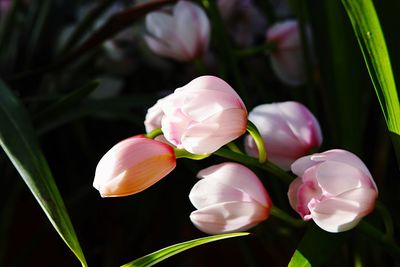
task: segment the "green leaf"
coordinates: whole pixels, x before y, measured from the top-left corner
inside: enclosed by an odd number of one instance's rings
[[[341,0],[349,17],[363,54],[364,58],[366,64],[383,112],[389,131],[400,136],[400,104],[396,88],[388,52],[384,37],[376,11],[374,6],[372,0]],[[396,152],[400,163],[400,152],[397,148]]]
[[[173,245],[162,249],[152,253],[145,256],[123,265],[122,267],[149,267],[154,265],[172,256],[189,249],[197,246],[211,242],[228,238],[248,235],[250,233],[242,232],[234,233],[225,234],[210,236],[189,241]]]
[[[308,229],[291,259],[287,267],[311,266],[316,267],[321,265],[325,263],[332,255],[337,250],[344,240],[346,233],[330,233],[323,230],[314,224],[311,224],[309,229]]]
[[[73,106],[91,93],[99,86],[100,82],[98,81],[92,81],[87,84],[67,95],[63,97],[59,100],[38,113],[35,117],[35,119],[40,119],[52,117],[56,116],[63,113],[67,109]]]
[[[49,220],[64,241],[80,261],[83,266],[87,266],[84,256],[62,199],[44,156],[41,151],[32,126],[31,125],[27,112],[6,85],[0,79],[0,144],[27,185],[47,216]]]

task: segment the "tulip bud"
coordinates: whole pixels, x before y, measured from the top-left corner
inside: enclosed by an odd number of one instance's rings
[[[299,176],[290,184],[288,194],[290,204],[300,215],[305,220],[313,219],[316,224],[327,232],[340,232],[348,230],[356,226],[359,221],[373,210],[378,193],[376,185],[369,171],[362,161],[356,155],[344,150],[336,149],[308,156],[302,157],[292,164],[292,172]]]
[[[270,59],[272,68],[279,79],[286,84],[293,86],[297,86],[305,83],[306,79],[305,59],[304,58],[303,50],[298,22],[294,20],[290,20],[275,24],[267,30],[266,38],[268,43],[274,43],[276,46],[275,50],[271,52]]]
[[[172,14],[159,11],[150,13],[146,17],[146,26],[149,34],[145,36],[145,40],[152,51],[158,55],[174,59],[180,61],[190,61],[201,56],[208,46],[209,42],[210,28],[209,21],[203,9],[193,3],[186,1],[180,1],[173,7]]]
[[[174,93],[158,101],[147,113],[145,123],[147,131],[156,128],[159,123],[166,139],[172,144],[180,149],[184,149],[194,154],[210,154],[214,152],[224,145],[244,134],[247,124],[247,111],[242,101],[236,92],[225,81],[213,76],[202,76],[195,79],[186,85],[175,90]]]
[[[249,114],[249,120],[255,124],[263,138],[269,160],[280,167],[285,170],[290,170],[290,166],[296,159],[309,153],[311,149],[319,147],[322,142],[322,137],[320,127],[318,122],[311,112],[303,105],[297,102],[288,101],[290,102],[284,102],[260,105],[254,108]],[[250,136],[246,136],[245,143],[246,153],[254,157],[258,157],[258,151],[254,141]]]
[[[146,138],[142,135],[138,135],[124,140],[120,142],[113,147],[102,157],[97,166],[93,185],[100,193],[102,197],[108,197],[125,196],[137,193],[146,189],[170,173],[176,167],[176,158],[172,147],[161,142]]]
[[[190,200],[197,210],[191,213],[190,218],[194,225],[200,230],[209,234],[216,234],[246,230],[251,228],[268,218],[272,204],[269,195],[256,175],[249,169],[244,166],[237,163],[223,163],[201,170],[197,175],[201,180],[194,185],[189,195]]]

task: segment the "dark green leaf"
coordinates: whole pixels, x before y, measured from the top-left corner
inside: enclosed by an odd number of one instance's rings
[[[40,149],[27,113],[19,101],[2,81],[0,81],[0,144],[25,182],[40,205],[55,229],[80,261],[83,266],[87,266],[85,259],[61,196],[58,190],[47,163]]]
[[[309,229],[308,229],[291,259],[288,265],[289,267],[310,266],[316,267],[321,265],[325,263],[332,255],[338,248],[344,240],[346,233],[329,233],[321,229],[317,226],[315,224],[311,224]]]

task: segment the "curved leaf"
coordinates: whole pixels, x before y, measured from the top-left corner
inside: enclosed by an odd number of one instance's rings
[[[0,79],[0,144],[27,185],[47,216],[49,220],[64,241],[80,261],[83,266],[87,266],[85,259],[61,196],[58,190],[46,161],[40,149],[37,141],[26,110],[22,106],[19,101]]]
[[[228,238],[248,235],[250,233],[244,232],[239,232],[237,233],[233,233],[217,235],[196,239],[189,241],[173,245],[162,249],[152,253],[145,256],[123,265],[122,267],[149,267],[170,257],[184,251],[197,246],[211,242],[219,240]]]
[[[372,0],[341,0],[349,17],[360,46],[372,81],[384,115],[388,129],[396,139],[393,143],[399,142],[400,128],[400,104],[394,79],[393,73],[387,48],[384,37],[376,11],[374,6]],[[400,165],[400,153],[395,144],[396,153],[398,157],[399,167]]]

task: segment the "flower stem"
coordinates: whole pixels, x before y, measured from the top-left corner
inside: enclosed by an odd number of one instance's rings
[[[266,162],[267,158],[267,154],[265,148],[264,142],[257,128],[252,122],[248,120],[247,126],[247,130],[249,133],[253,138],[256,144],[258,150],[259,156],[259,162],[262,163]]]
[[[302,220],[294,218],[284,211],[276,207],[277,206],[272,206],[270,214],[275,217],[293,226],[294,227],[304,227],[306,224],[306,222]]]
[[[263,45],[253,47],[244,49],[236,50],[235,53],[237,56],[244,57],[253,56],[262,53],[269,52],[273,51],[276,47],[276,45],[274,42],[270,42]]]
[[[239,162],[248,166],[251,166],[259,168],[266,171],[267,172],[273,176],[275,176],[287,184],[288,184],[294,179],[291,175],[272,163],[268,161],[261,163],[255,158],[242,154],[235,152],[225,148],[220,148],[218,151],[214,152],[215,155],[228,159]]]
[[[394,230],[392,218],[389,212],[386,207],[382,203],[378,201],[376,204],[376,210],[380,213],[385,226],[386,232],[386,237],[391,240],[393,240],[394,232]]]
[[[231,150],[238,153],[243,154],[243,153],[237,145],[232,141],[233,142],[228,143],[226,146]]]
[[[399,261],[400,259],[400,247],[387,237],[387,235],[383,233],[376,228],[375,227],[364,220],[362,220],[358,225],[357,229],[359,230],[368,236],[373,239],[383,247],[384,247],[386,251]]]
[[[148,132],[145,136],[150,139],[153,139],[158,136],[163,134],[162,130],[160,129],[162,128],[159,128],[155,129],[149,133]]]
[[[175,155],[177,159],[180,158],[186,158],[194,160],[201,160],[205,158],[210,156],[212,154],[193,154],[189,152],[184,149],[182,149],[174,148]]]

